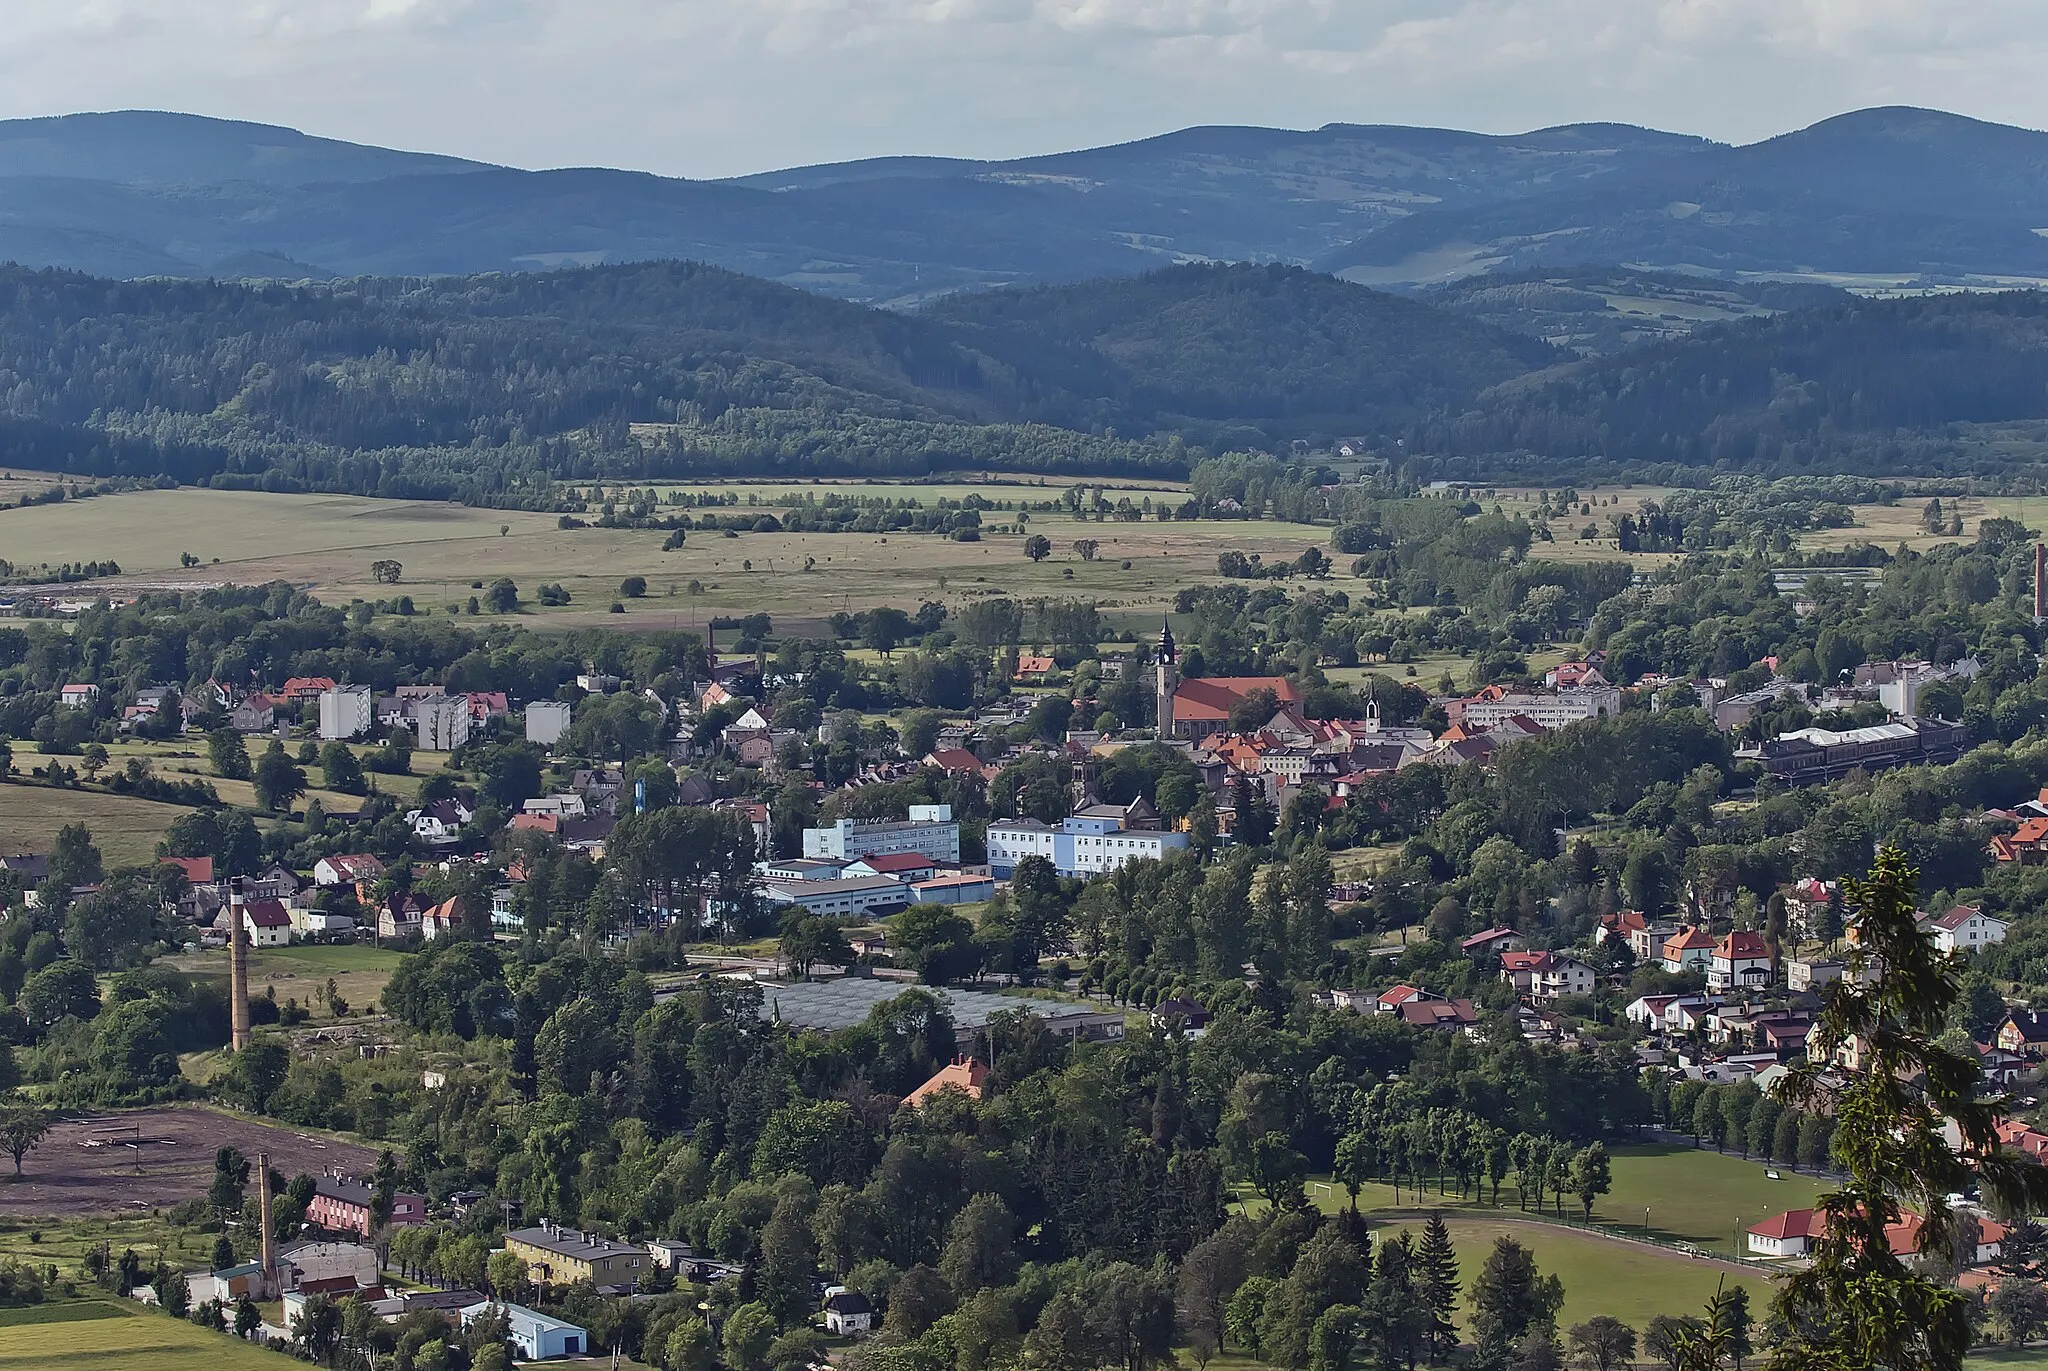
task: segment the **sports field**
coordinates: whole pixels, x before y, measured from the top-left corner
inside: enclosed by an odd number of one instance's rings
[[[295,1363],[292,1359],[152,1310],[128,1308],[112,1301],[83,1301],[20,1311],[0,1311],[0,1367],[10,1371],[49,1368],[90,1368],[94,1371],[278,1371]],[[7,1317],[16,1313],[31,1316],[18,1319]]]

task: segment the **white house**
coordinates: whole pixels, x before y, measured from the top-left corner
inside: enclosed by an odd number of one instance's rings
[[[64,684],[59,693],[59,703],[65,707],[82,708],[90,706],[97,696],[99,686],[89,683]]]
[[[1812,1240],[1822,1230],[1823,1216],[1813,1209],[1794,1209],[1769,1218],[1747,1230],[1747,1244],[1750,1252],[1766,1258],[1791,1258],[1804,1256],[1810,1251]]]
[[[462,1325],[466,1329],[477,1319],[502,1312],[508,1319],[510,1337],[522,1360],[542,1360],[564,1357],[582,1357],[588,1349],[587,1333],[582,1328],[520,1305],[483,1302],[463,1308],[461,1312]]]
[[[1713,947],[1707,969],[1707,980],[1710,991],[1725,992],[1740,988],[1757,988],[1769,985],[1773,979],[1773,963],[1768,945],[1762,934],[1754,931],[1732,931]]]
[[[1972,951],[2003,942],[2007,931],[2006,923],[1970,906],[1958,906],[1942,914],[1923,916],[1920,921],[1921,931],[1931,934],[1938,949],[1945,953]]]
[[[275,899],[250,900],[244,907],[244,925],[250,946],[260,948],[285,946],[289,944],[292,931],[292,917],[282,902]],[[233,906],[226,906],[217,917],[217,927],[232,936]]]
[[[287,908],[292,932],[302,937],[321,936],[342,936],[354,933],[357,927],[357,920],[353,915],[326,911],[313,906],[311,895],[300,895],[293,898]]]
[[[1502,979],[1512,982],[1518,991],[1537,1001],[1549,1001],[1566,994],[1591,994],[1597,981],[1597,975],[1590,967],[1564,954],[1546,951],[1528,952],[1505,952],[1501,957]]]
[[[1675,974],[1691,971],[1707,972],[1715,946],[1715,940],[1703,929],[1690,925],[1682,927],[1662,944],[1662,965],[1666,971]]]
[[[383,863],[371,854],[347,854],[324,857],[315,863],[313,869],[314,884],[323,887],[354,885],[363,882],[373,882],[383,876],[385,869]]]
[[[1662,1027],[1662,1018],[1665,1008],[1682,997],[1671,995],[1651,995],[1639,997],[1630,1003],[1624,1010],[1624,1018],[1630,1023],[1655,1030]]]
[[[858,1292],[836,1287],[826,1298],[824,1304],[824,1319],[828,1332],[837,1336],[867,1334],[873,1327],[874,1309],[868,1298]]]

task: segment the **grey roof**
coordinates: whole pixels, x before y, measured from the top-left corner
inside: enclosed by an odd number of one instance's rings
[[[1021,1010],[1050,1022],[1100,1014],[1104,1012],[1081,1004],[1011,996],[946,987],[922,987],[903,982],[861,977],[853,977],[818,983],[764,984],[762,1014],[801,1029],[830,1032],[862,1024],[876,1007],[914,989],[926,989],[947,1003],[956,1030],[980,1030],[996,1014]]]
[[[529,1246],[579,1260],[587,1261],[623,1255],[646,1254],[645,1246],[615,1241],[594,1233],[587,1234],[573,1229],[534,1226],[513,1231],[507,1234],[507,1238],[515,1238]]]
[[[775,877],[765,878],[762,883],[763,891],[792,901],[806,897],[844,895],[891,889],[902,891],[905,887],[902,883],[886,876],[876,876],[830,880],[810,880]]]

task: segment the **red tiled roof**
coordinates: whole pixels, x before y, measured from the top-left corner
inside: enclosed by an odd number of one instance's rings
[[[1714,939],[1706,931],[1695,926],[1687,926],[1665,941],[1664,950],[1667,955],[1675,951],[1681,951],[1713,948],[1715,944]]]
[[[945,1089],[958,1089],[977,1101],[981,1098],[989,1070],[987,1066],[974,1059],[958,1059],[940,1070],[929,1080],[905,1097],[903,1104],[915,1108],[933,1095]]]
[[[1497,927],[1464,939],[1461,944],[1462,950],[1469,951],[1483,947],[1492,942],[1507,937],[1521,936],[1513,928]]]
[[[1240,701],[1262,690],[1269,690],[1275,695],[1277,704],[1298,703],[1299,695],[1292,683],[1285,677],[1203,677],[1180,681],[1175,690],[1173,712],[1176,721],[1198,721],[1225,720]]]
[[[161,863],[180,867],[190,884],[206,884],[214,881],[214,860],[210,855],[199,857],[166,857],[159,859]]]
[[[259,899],[247,903],[247,916],[252,927],[261,928],[272,928],[287,927],[291,924],[289,914],[282,902],[275,899]]]
[[[966,749],[953,748],[932,751],[925,758],[926,764],[936,766],[948,772],[979,772],[982,768],[982,763],[974,753]]]
[[[1824,1226],[1819,1212],[1812,1209],[1794,1209],[1772,1217],[1750,1227],[1747,1231],[1756,1236],[1780,1241],[1797,1238],[1811,1238],[1819,1235]]]
[[[1728,961],[1769,959],[1768,943],[1760,932],[1749,931],[1733,931],[1726,935],[1715,949],[1715,957]]]

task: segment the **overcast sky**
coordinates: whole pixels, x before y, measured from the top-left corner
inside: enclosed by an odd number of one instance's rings
[[[1869,104],[1920,104],[2032,127],[2048,126],[2048,29],[2034,0],[6,0],[0,32],[0,117],[151,107],[290,125],[311,133],[526,166],[607,165],[702,177],[895,152],[1002,158],[1121,141],[1203,122],[1310,127],[1334,121],[1436,124],[1503,133],[1571,121],[1617,120],[1747,142]]]

